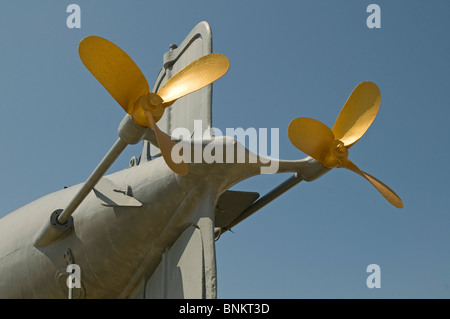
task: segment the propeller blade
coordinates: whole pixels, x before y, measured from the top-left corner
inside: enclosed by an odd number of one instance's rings
[[[171,152],[173,147],[177,142],[171,139],[171,137],[164,132],[159,129],[154,120],[150,111],[145,112],[148,119],[149,124],[151,129],[154,130],[159,147],[162,155],[166,163],[171,170],[177,174],[183,176],[187,174],[189,170],[189,165],[185,162],[175,163],[172,159]]]
[[[390,188],[382,182],[377,179],[369,174],[362,171],[357,167],[354,163],[347,159],[344,159],[342,167],[346,168],[358,174],[368,180],[381,194],[384,198],[394,206],[398,208],[403,208],[403,203],[399,196]]]
[[[111,42],[103,38],[96,36],[90,36],[83,39],[79,46],[79,54],[82,61],[86,67],[127,113],[133,116],[133,107],[138,98],[149,94],[149,87],[146,79],[139,68],[129,56],[117,46]]]
[[[342,141],[347,148],[350,147],[363,136],[374,120],[377,114],[379,107],[381,98],[379,89],[376,84],[368,81],[359,84],[353,91],[341,111],[332,129],[336,139]]]
[[[228,58],[223,55],[216,53],[212,53],[196,60],[188,65],[173,76],[159,89],[157,93],[163,100],[166,105],[188,94],[198,90],[210,84],[218,79],[228,71],[230,64]]]
[[[302,118],[297,118],[291,121],[288,128],[288,135],[292,144],[300,150],[318,161],[323,165],[329,167],[336,167],[332,164],[334,157],[332,152],[335,142],[335,138],[333,132],[326,125],[319,121],[314,119],[300,117]]]

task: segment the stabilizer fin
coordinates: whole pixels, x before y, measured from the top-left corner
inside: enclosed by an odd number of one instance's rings
[[[141,207],[143,203],[141,203],[129,194],[128,190],[124,190],[119,187],[110,180],[104,177],[99,180],[97,184],[93,190],[102,205],[110,207]]]

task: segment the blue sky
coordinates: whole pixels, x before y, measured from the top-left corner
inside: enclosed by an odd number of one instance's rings
[[[231,63],[230,71],[213,86],[213,125],[225,132],[225,128],[280,128],[280,158],[297,159],[306,156],[289,143],[287,128],[292,119],[302,116],[315,118],[331,126],[354,87],[362,81],[374,81],[381,90],[381,106],[377,117],[365,136],[350,150],[350,158],[361,168],[383,181],[397,192],[406,205],[401,211],[388,204],[369,183],[350,171],[335,169],[313,183],[303,182],[221,237],[217,244],[218,298],[450,298],[450,221],[449,170],[447,165],[449,132],[450,44],[448,40],[450,3],[444,0],[428,1],[286,1],[206,1],[1,1],[0,6],[0,135],[1,155],[0,217],[48,193],[84,181],[116,139],[118,125],[124,116],[123,111],[82,65],[78,55],[78,44],[85,36],[96,35],[109,39],[124,49],[137,63],[151,84],[162,65],[162,57],[172,43],[179,44],[197,23],[204,20],[210,24],[213,34],[213,50],[227,56]],[[265,193],[291,175],[280,175],[255,177],[233,188]],[[81,29],[68,29],[66,8],[71,2],[81,6]],[[368,29],[366,8],[373,2],[381,7],[381,29]],[[381,288],[368,289],[366,266],[377,263],[381,269]],[[127,168],[130,157],[139,155],[141,145],[128,147],[109,172]]]

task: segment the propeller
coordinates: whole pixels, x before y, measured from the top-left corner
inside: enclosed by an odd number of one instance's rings
[[[318,120],[302,117],[294,119],[289,125],[288,132],[289,138],[294,146],[316,160],[324,166],[328,168],[342,167],[352,171],[369,181],[381,194],[388,201],[397,208],[403,208],[403,202],[393,190],[383,183],[374,177],[362,171],[352,162],[348,158],[348,149],[361,138],[370,126],[377,115],[380,103],[380,92],[376,84],[369,82],[361,82],[353,91],[341,111],[332,129],[327,126]]]
[[[144,75],[135,63],[126,53],[113,43],[103,38],[96,36],[88,36],[81,41],[79,47],[79,56],[86,67],[126,112],[131,116],[135,123],[153,130],[157,140],[163,157],[169,167],[177,174],[185,176],[188,172],[188,166],[186,162],[175,163],[171,157],[171,151],[175,143],[170,136],[160,130],[156,124],[163,115],[165,108],[173,104],[177,99],[196,91],[214,82],[226,73],[229,67],[229,59],[223,55],[216,53],[209,54],[194,61],[174,75],[155,93],[150,92],[148,83]]]

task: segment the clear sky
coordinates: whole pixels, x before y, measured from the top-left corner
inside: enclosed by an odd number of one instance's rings
[[[313,183],[303,182],[221,237],[217,244],[218,298],[450,298],[450,245],[449,141],[450,43],[450,2],[446,0],[420,1],[347,0],[343,1],[256,0],[132,1],[46,1],[0,0],[0,177],[0,217],[46,194],[84,181],[117,138],[117,128],[124,115],[123,111],[84,67],[78,55],[78,44],[86,36],[99,35],[119,45],[136,61],[152,86],[170,44],[179,44],[197,23],[204,20],[210,24],[213,34],[213,50],[227,56],[231,63],[230,71],[213,86],[213,125],[225,132],[225,128],[280,128],[280,158],[295,159],[306,157],[289,142],[287,128],[291,120],[301,116],[315,118],[331,126],[354,87],[362,81],[374,81],[381,90],[381,106],[377,117],[365,136],[350,150],[349,159],[396,190],[406,205],[401,211],[388,204],[368,182],[347,170],[335,169]],[[291,175],[283,174],[253,178],[233,188],[265,193]],[[73,2],[81,7],[81,29],[68,29],[66,7]],[[368,29],[366,8],[373,2],[381,8],[381,29]],[[130,157],[139,156],[141,144],[127,148],[109,172],[127,168]],[[368,289],[366,267],[375,263],[381,268],[381,288]]]

